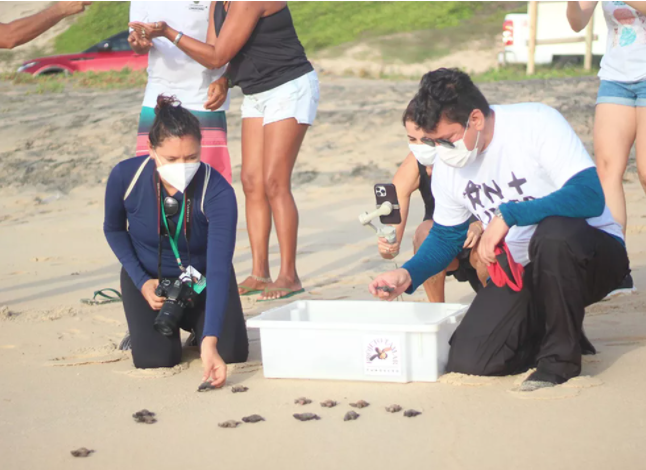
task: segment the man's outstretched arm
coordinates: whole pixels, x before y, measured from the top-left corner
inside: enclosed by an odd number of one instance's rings
[[[28,42],[32,40],[58,23],[64,18],[84,11],[85,6],[90,5],[92,2],[82,1],[67,1],[65,2],[58,2],[44,10],[34,15],[24,18],[18,19],[6,24],[0,23],[0,49],[11,49]]]

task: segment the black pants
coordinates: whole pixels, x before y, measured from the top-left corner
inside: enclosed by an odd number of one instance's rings
[[[491,283],[479,292],[452,338],[447,370],[474,375],[496,376],[516,374],[535,366],[542,375],[560,383],[581,374],[581,353],[595,353],[594,349],[585,337],[582,328],[585,307],[599,301],[620,284],[630,270],[626,251],[620,242],[604,232],[589,226],[585,220],[550,216],[539,224],[529,246],[530,262],[525,269],[523,290],[515,292],[507,287],[500,288]]]
[[[133,361],[136,368],[148,368],[173,367],[181,362],[182,348],[179,331],[169,337],[163,335],[154,329],[153,324],[158,312],[152,309],[123,268],[121,274],[122,298],[130,335]],[[248,338],[234,271],[232,267],[229,288],[229,298],[221,332],[217,346],[219,354],[226,363],[246,362],[248,355]],[[194,331],[198,343],[202,336],[204,326],[206,293],[204,291],[198,298],[194,307],[185,310],[180,327],[187,331]]]

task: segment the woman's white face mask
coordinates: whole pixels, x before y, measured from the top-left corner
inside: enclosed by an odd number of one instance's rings
[[[172,163],[164,164],[154,151],[153,153],[155,158],[158,163],[157,170],[161,178],[178,190],[183,193],[186,189],[199,169],[200,165],[200,162],[185,163]]]
[[[468,120],[463,137],[460,140],[453,142],[454,149],[438,145],[434,147],[437,151],[437,155],[443,162],[452,167],[461,168],[473,162],[478,154],[478,145],[480,132],[478,131],[475,145],[472,150],[468,150],[464,141],[464,136],[465,136],[469,126]]]
[[[432,166],[435,160],[437,153],[437,148],[430,146],[426,144],[415,144],[409,143],[409,148],[419,163],[425,166]]]

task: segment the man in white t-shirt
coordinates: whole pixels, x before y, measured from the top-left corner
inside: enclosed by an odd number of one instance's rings
[[[231,165],[227,145],[227,129],[225,112],[229,105],[227,78],[223,75],[227,66],[211,71],[192,59],[166,38],[146,38],[144,31],[131,31],[129,41],[135,52],[149,55],[148,78],[139,124],[136,155],[142,155],[148,152],[147,140],[149,132],[155,117],[154,112],[158,95],[163,94],[176,97],[186,109],[190,110],[199,120],[202,134],[201,160],[209,164],[231,182]],[[201,41],[206,41],[209,22],[209,12],[210,2],[200,1],[179,1],[171,2],[151,1],[132,1],[130,8],[130,21],[151,22],[164,21],[179,31]],[[214,81],[219,86],[219,90],[215,95],[222,97],[220,107],[215,111],[207,111],[204,106],[209,97],[209,87]]]
[[[391,300],[405,292],[411,293],[428,278],[443,270],[459,251],[466,237],[469,216],[475,215],[486,227],[478,249],[479,256],[490,268],[493,281],[479,292],[452,338],[447,371],[476,375],[511,375],[536,367],[536,371],[525,380],[520,389],[526,391],[560,384],[580,374],[581,354],[596,352],[581,330],[585,307],[600,300],[621,283],[630,270],[621,227],[613,219],[606,205],[594,164],[577,135],[558,111],[539,103],[491,106],[466,73],[453,69],[440,69],[424,75],[415,99],[415,122],[424,136],[421,140],[436,150],[432,188],[436,201],[433,229],[415,256],[399,269],[379,276],[370,286],[370,291],[379,298]]]

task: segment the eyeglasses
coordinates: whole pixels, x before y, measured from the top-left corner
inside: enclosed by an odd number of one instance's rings
[[[434,147],[439,146],[450,149],[455,149],[455,144],[445,139],[434,139],[427,137],[422,137],[420,140],[425,144]],[[465,130],[464,134],[462,138],[464,138],[469,127],[469,121],[468,119],[465,126]]]
[[[443,139],[436,139],[436,140],[426,137],[422,137],[421,139],[422,143],[423,143],[432,147],[440,146],[446,148],[450,149],[454,149],[455,145],[451,142],[447,140]]]
[[[174,235],[177,229],[177,224],[170,218],[177,214],[179,210],[179,203],[174,197],[168,196],[163,200],[164,207],[164,211],[166,219],[170,233]],[[161,225],[165,236],[169,235],[166,229],[165,223]]]

